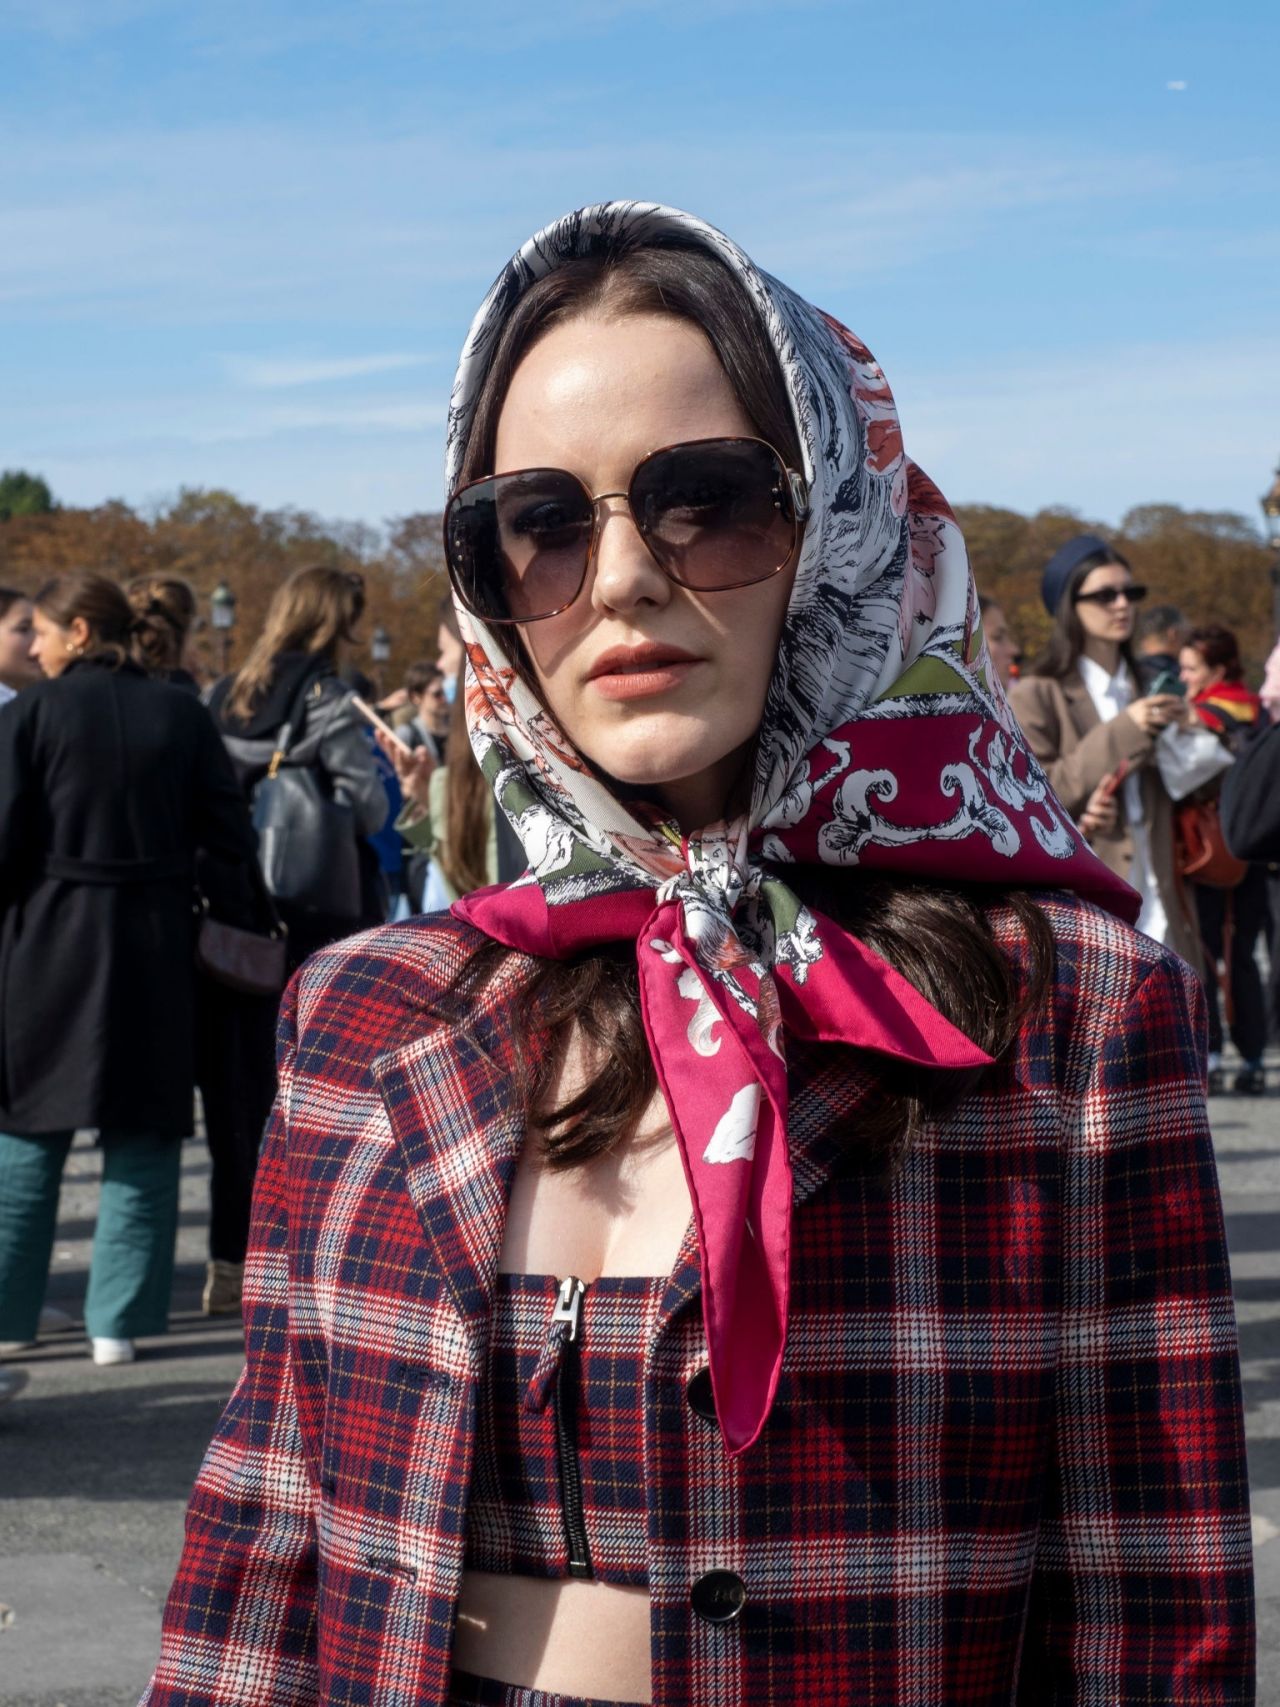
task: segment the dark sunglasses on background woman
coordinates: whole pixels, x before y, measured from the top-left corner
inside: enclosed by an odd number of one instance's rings
[[[606,498],[625,498],[636,528],[658,567],[676,584],[700,592],[727,590],[768,579],[791,562],[808,509],[808,487],[801,473],[788,468],[772,445],[755,438],[720,438],[682,443],[652,451],[637,464],[626,492],[591,494],[577,477],[564,469],[537,468],[484,476],[461,487],[450,500],[445,513],[445,548],[452,584],[463,606],[487,623],[518,624],[549,618],[568,608],[581,593],[599,534],[599,504]]]
[[[1084,603],[1095,603],[1108,608],[1123,598],[1130,604],[1137,604],[1146,598],[1148,589],[1144,584],[1133,583],[1125,586],[1109,586],[1086,593],[1076,594],[1073,602],[1077,604]]]

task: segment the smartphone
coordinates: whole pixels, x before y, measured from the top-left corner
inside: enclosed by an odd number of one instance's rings
[[[357,694],[351,696],[355,708],[372,726],[384,734],[405,752],[413,751],[399,734],[379,713]]]
[[[1147,691],[1148,697],[1160,695],[1172,694],[1181,697],[1185,695],[1185,686],[1177,673],[1166,669],[1159,673]]]
[[[1104,777],[1101,786],[1107,799],[1111,799],[1117,793],[1131,770],[1130,760],[1122,760],[1116,770]]]

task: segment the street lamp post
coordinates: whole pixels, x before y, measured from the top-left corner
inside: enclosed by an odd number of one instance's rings
[[[374,629],[370,638],[370,652],[374,666],[379,698],[383,697],[385,691],[384,674],[385,665],[389,662],[391,654],[391,637],[386,627],[379,623]]]
[[[1280,638],[1280,466],[1278,466],[1271,487],[1260,501],[1265,521],[1267,537],[1274,553],[1270,574],[1273,590],[1273,639]]]
[[[223,579],[215,588],[210,598],[211,620],[214,629],[220,637],[221,651],[221,668],[224,675],[229,671],[232,638],[236,617],[236,598],[228,583]]]

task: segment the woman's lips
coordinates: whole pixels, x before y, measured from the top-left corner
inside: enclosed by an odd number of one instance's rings
[[[654,644],[632,648],[614,648],[605,653],[595,662],[589,674],[591,684],[603,698],[614,701],[626,701],[661,694],[681,685],[703,660],[678,648]]]

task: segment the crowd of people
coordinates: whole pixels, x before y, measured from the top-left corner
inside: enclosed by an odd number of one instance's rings
[[[1171,604],[1142,608],[1149,589],[1136,582],[1123,554],[1099,536],[1083,534],[1067,542],[1045,566],[1041,591],[1053,625],[1048,644],[1025,668],[1004,611],[990,600],[980,600],[989,655],[1022,728],[1057,795],[1101,859],[1140,893],[1138,928],[1174,950],[1203,975],[1209,1014],[1208,1087],[1211,1094],[1263,1095],[1267,1089],[1263,1054],[1280,1021],[1280,843],[1242,843],[1234,858],[1216,805],[1245,746],[1280,715],[1280,694],[1267,703],[1245,684],[1237,637],[1218,623],[1192,624]],[[1181,748],[1209,747],[1205,780],[1178,758]],[[1223,1063],[1223,1012],[1240,1063],[1229,1083]],[[1203,860],[1205,834],[1213,838],[1216,860]],[[1265,948],[1270,990],[1264,989],[1259,947]]]
[[[459,707],[464,652],[451,600],[439,612],[438,657],[409,667],[402,688],[381,700],[382,729],[357,709],[355,658],[364,597],[359,575],[316,566],[282,585],[244,665],[202,692],[234,775],[211,745],[187,648],[198,605],[191,587],[177,578],[143,578],[122,589],[103,576],[61,576],[34,596],[0,589],[0,692],[17,704],[4,724],[5,989],[8,999],[0,1147],[0,1340],[12,1354],[34,1343],[39,1327],[70,1325],[43,1303],[61,1167],[76,1128],[96,1128],[104,1155],[103,1198],[84,1322],[98,1363],[130,1358],[135,1338],[164,1332],[171,1281],[179,1139],[193,1129],[191,1086],[197,1085],[212,1162],[206,1312],[238,1311],[257,1151],[276,1090],[274,1043],[278,991],[232,987],[189,956],[188,878],[196,884],[200,913],[260,935],[280,929],[286,975],[319,947],[390,917],[444,909],[464,894],[523,872],[526,856],[474,758]],[[1192,793],[1191,813],[1224,790],[1246,745],[1280,710],[1246,687],[1235,635],[1216,624],[1195,626],[1169,604],[1149,607],[1122,554],[1097,535],[1079,535],[1045,565],[1041,591],[1054,628],[1040,656],[1025,662],[1003,608],[979,596],[988,658],[1053,788],[1093,849],[1141,895],[1139,927],[1202,971],[1209,1009],[1208,1089],[1224,1092],[1223,1015],[1240,1060],[1229,1087],[1241,1095],[1265,1093],[1264,1052],[1280,1011],[1280,957],[1272,947],[1280,907],[1280,842],[1233,827],[1244,857],[1206,880],[1192,871],[1160,760],[1162,731],[1209,730],[1233,762]],[[343,905],[271,893],[262,879],[252,805],[289,724],[287,764],[312,771],[348,815],[356,878]],[[403,858],[382,864],[373,838],[389,831]],[[42,878],[17,904],[24,862]],[[77,956],[49,957],[52,940],[77,942]],[[1271,971],[1265,991],[1259,946]]]
[[[10,1358],[66,1323],[44,1307],[60,1176],[75,1132],[96,1131],[104,1171],[83,1322],[95,1364],[123,1363],[167,1322],[181,1152],[198,1098],[212,1163],[206,1312],[244,1312],[249,1360],[197,1484],[150,1703],[355,1699],[395,1672],[407,1699],[466,1704],[1009,1700],[1029,1667],[1053,1699],[1246,1700],[1252,1663],[1247,1500],[1231,1306],[1202,1090],[1261,1096],[1280,980],[1280,706],[1249,689],[1231,632],[1154,603],[1112,542],[1080,534],[1043,567],[1049,642],[1025,661],[1004,610],[975,592],[945,501],[902,454],[889,388],[866,349],[695,219],[618,205],[553,226],[521,254],[480,311],[454,391],[439,650],[382,699],[356,669],[366,594],[359,574],[317,565],[291,575],[239,669],[203,685],[189,665],[195,595],[182,580],[70,573],[0,599],[0,1341]],[[1123,1516],[1148,1526],[1136,1541],[1082,1542]],[[1194,1049],[1200,991],[1209,1003],[1208,1063]],[[884,568],[901,570],[887,621]]]

